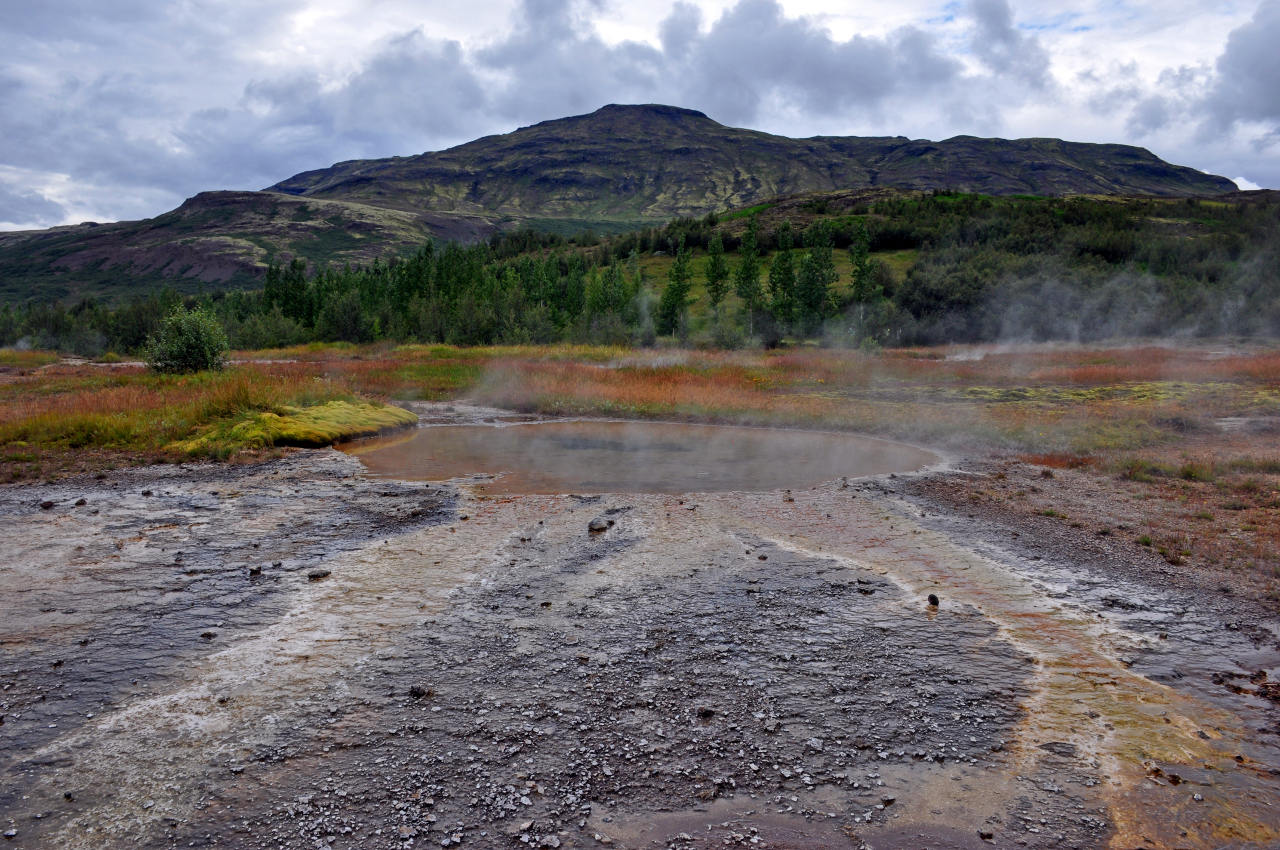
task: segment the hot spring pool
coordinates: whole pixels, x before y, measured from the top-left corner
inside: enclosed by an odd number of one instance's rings
[[[442,480],[483,476],[470,482],[478,492],[492,494],[644,492],[671,493],[800,488],[836,478],[910,471],[938,462],[938,456],[925,450],[885,440],[837,433],[779,429],[663,423],[603,421],[560,421],[501,425],[441,425],[350,444],[342,448],[359,457],[373,475],[397,479]]]

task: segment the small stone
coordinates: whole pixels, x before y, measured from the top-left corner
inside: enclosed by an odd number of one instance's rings
[[[211,640],[217,636],[217,632],[209,630],[201,633],[200,636],[203,639],[207,640]]]
[[[408,689],[409,696],[415,699],[419,699],[428,698],[434,696],[434,691],[420,684],[414,684]]]
[[[75,502],[75,506],[84,506],[87,504],[87,500],[84,498],[80,498]]]
[[[977,832],[980,839],[984,840],[989,841],[993,840],[994,836],[993,832],[980,829]]]
[[[260,576],[263,572],[263,567],[260,565],[249,566],[248,575],[252,577],[255,576]]]
[[[43,510],[51,510],[55,506],[55,502],[48,500],[40,502],[39,507]]]
[[[935,608],[939,606],[940,602],[939,598],[936,594],[930,593],[927,598],[929,606]]]
[[[595,534],[601,533],[607,530],[611,526],[608,520],[602,517],[596,517],[589,522],[588,527],[588,532]]]
[[[308,572],[307,577],[309,581],[318,581],[326,578],[331,575],[331,571],[327,569],[316,569]]]
[[[18,834],[16,830],[11,828],[3,833],[3,837],[6,839],[11,839],[15,838]]]
[[[153,495],[152,491],[148,489],[149,490],[143,490],[140,494],[144,497],[149,497]]]

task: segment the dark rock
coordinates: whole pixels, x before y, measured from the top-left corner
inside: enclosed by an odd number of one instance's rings
[[[87,500],[83,497],[74,502],[75,506],[84,506],[87,504]]]
[[[994,839],[994,833],[990,831],[980,829],[977,831],[980,839],[990,841]]]
[[[331,571],[326,569],[313,569],[306,574],[309,581],[318,581],[326,578],[331,575]]]
[[[1039,746],[1041,749],[1054,754],[1069,758],[1073,758],[1077,756],[1077,748],[1072,744],[1065,742],[1048,742]]]
[[[217,636],[217,633],[214,631],[206,631],[201,633],[200,638],[207,640],[211,640]]]
[[[613,523],[603,517],[596,517],[591,520],[588,525],[588,532],[596,534],[606,531]]]
[[[144,497],[149,497],[153,495],[153,491],[148,489],[142,491],[141,494]]]
[[[434,696],[434,691],[420,684],[415,684],[409,687],[409,696],[415,699],[422,699]]]
[[[55,502],[48,500],[40,502],[39,507],[44,510],[50,510],[55,506]]]
[[[935,594],[930,593],[927,598],[929,606],[934,607],[938,607],[940,603],[939,597]]]

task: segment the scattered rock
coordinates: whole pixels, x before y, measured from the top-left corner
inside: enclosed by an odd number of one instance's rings
[[[1044,750],[1053,754],[1069,758],[1075,758],[1077,755],[1077,748],[1072,744],[1065,742],[1048,742],[1040,745],[1040,749]]]
[[[987,841],[992,841],[994,838],[994,832],[980,829],[977,832],[980,839]]]
[[[429,698],[434,696],[434,691],[426,686],[419,684],[415,684],[409,687],[409,696],[415,699],[420,699]]]
[[[152,490],[147,489],[140,492],[143,497],[150,497],[154,494]]]
[[[48,500],[40,502],[39,507],[44,510],[50,510],[55,506],[55,502]]]
[[[306,574],[309,581],[317,581],[325,579],[331,575],[331,571],[327,569],[313,569]]]
[[[249,577],[260,576],[263,572],[263,567],[260,565],[249,566],[248,573]]]
[[[614,524],[614,522],[603,517],[596,517],[591,520],[588,525],[588,532],[595,534],[602,533]]]
[[[205,631],[200,634],[200,638],[207,640],[211,640],[217,636],[217,632],[211,630]]]
[[[937,608],[940,604],[939,598],[936,594],[930,593],[927,598],[928,604],[931,607]]]
[[[83,497],[74,502],[75,506],[84,506],[87,504],[87,500]]]

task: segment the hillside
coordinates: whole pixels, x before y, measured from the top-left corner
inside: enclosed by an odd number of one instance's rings
[[[1039,139],[1008,140],[959,137],[940,142],[893,138],[822,137],[795,139],[723,126],[697,111],[672,107],[611,105],[584,116],[559,119],[420,156],[347,162],[294,176],[262,192],[204,192],[170,212],[149,220],[0,234],[0,301],[116,299],[168,284],[183,292],[243,287],[258,282],[268,263],[301,257],[313,265],[358,263],[408,252],[428,239],[471,241],[525,227],[566,236],[588,230],[609,234],[752,205],[780,197],[839,190],[944,189],[991,195],[1106,195],[1207,196],[1235,190],[1230,180],[1166,163],[1141,148]]]
[[[315,263],[362,263],[411,250],[430,238],[470,241],[492,234],[496,226],[487,218],[407,212],[340,201],[301,198],[270,192],[204,192],[172,211],[149,220],[103,224],[88,223],[45,230],[0,233],[0,301],[72,299],[84,296],[121,297],[169,284],[183,293],[257,285],[269,259],[302,256]]]
[[[744,206],[784,194],[875,187],[953,190],[996,195],[1032,194],[1212,195],[1236,189],[1229,180],[1167,163],[1143,149],[1125,145],[1073,143],[1054,139],[984,139],[962,136],[939,142],[892,137],[822,137],[795,139],[721,125],[698,111],[658,105],[633,106],[609,105],[587,115],[547,121],[503,135],[490,136],[443,151],[387,159],[351,161],[293,176],[268,190],[311,197],[349,200],[393,209],[523,217],[658,221]]]

